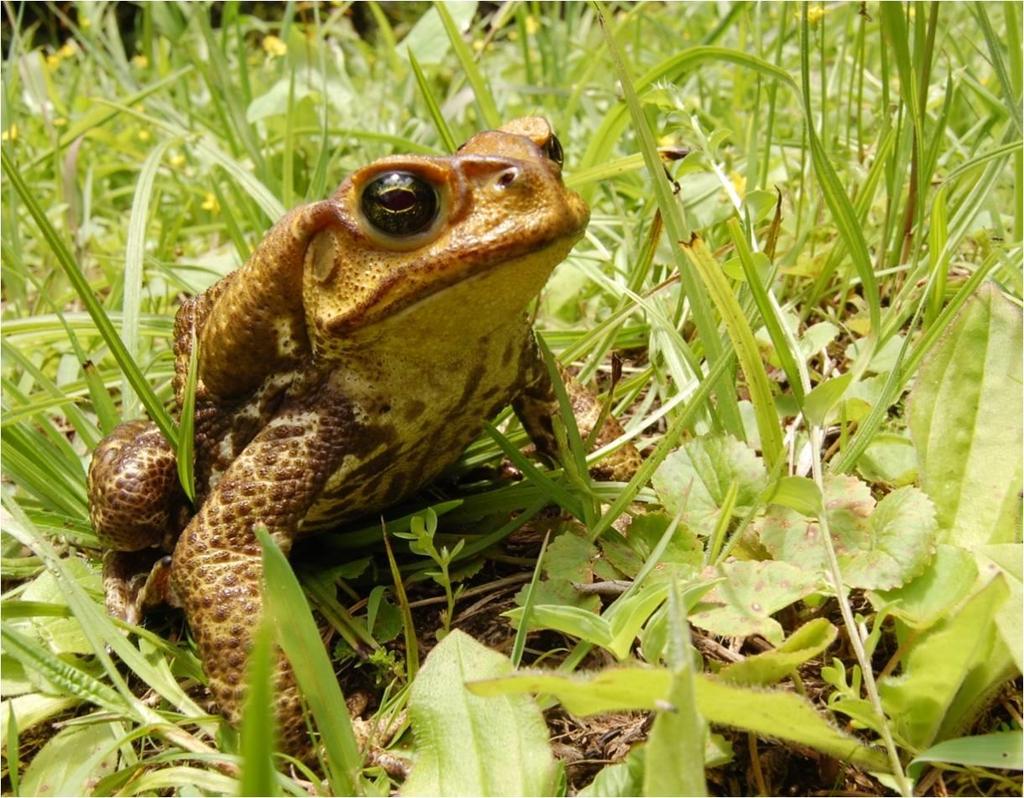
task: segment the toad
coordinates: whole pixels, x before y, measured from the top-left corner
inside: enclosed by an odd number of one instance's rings
[[[144,606],[159,599],[183,608],[196,639],[213,695],[228,720],[237,723],[242,705],[247,654],[261,606],[261,550],[253,529],[264,525],[287,555],[297,537],[373,514],[412,495],[454,462],[492,416],[510,403],[542,455],[557,456],[552,419],[559,409],[525,309],[583,234],[590,215],[585,202],[562,184],[562,148],[545,119],[524,118],[476,135],[449,157],[393,156],[378,160],[350,175],[330,198],[293,209],[269,231],[243,266],[180,307],[175,323],[176,397],[180,412],[193,344],[198,347],[194,421],[196,512],[192,515],[178,481],[175,453],[152,422],[123,423],[98,445],[88,472],[91,520],[107,552],[104,571],[108,608],[135,623]],[[282,747],[293,752],[307,748],[308,738],[292,673],[282,657],[275,671]],[[151,575],[143,591],[127,583],[131,553],[162,548],[173,553]],[[585,437],[599,416],[597,400],[573,386],[573,404]],[[602,465],[607,476],[623,479],[635,470],[639,455],[628,445]],[[622,431],[612,419],[597,432],[601,443]]]

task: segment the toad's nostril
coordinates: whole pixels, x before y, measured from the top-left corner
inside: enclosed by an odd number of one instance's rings
[[[519,170],[515,167],[510,167],[501,172],[496,178],[495,183],[499,188],[506,188],[516,181],[519,175]]]

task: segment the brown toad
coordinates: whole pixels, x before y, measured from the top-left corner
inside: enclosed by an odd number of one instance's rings
[[[555,455],[551,418],[558,408],[525,309],[584,232],[590,210],[561,180],[561,147],[544,119],[525,118],[475,136],[450,157],[393,156],[379,160],[351,175],[331,198],[292,210],[271,229],[245,265],[181,307],[175,323],[176,393],[180,409],[193,339],[199,344],[195,424],[197,512],[190,520],[177,478],[174,453],[152,423],[124,423],[98,446],[89,471],[90,510],[98,536],[116,553],[105,558],[109,607],[134,621],[155,593],[186,610],[215,698],[230,721],[238,721],[250,635],[260,611],[261,553],[253,528],[264,524],[287,554],[296,536],[377,512],[420,489],[454,461],[493,415],[510,402],[542,453]],[[303,750],[306,734],[291,672],[282,661],[277,677],[282,744],[288,750]],[[136,601],[122,587],[128,552],[173,547],[173,557]],[[628,475],[636,466],[637,452],[627,446],[606,469],[614,476]],[[574,396],[577,412],[595,422],[595,400]],[[610,421],[599,435],[605,441],[620,430]]]

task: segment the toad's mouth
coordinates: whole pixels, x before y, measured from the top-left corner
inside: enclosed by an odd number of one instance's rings
[[[503,320],[502,316],[519,314],[541,290],[555,267],[563,261],[585,232],[585,220],[579,228],[547,238],[514,245],[503,245],[498,253],[494,248],[467,249],[458,259],[440,263],[428,258],[410,265],[400,273],[384,281],[369,295],[343,313],[326,322],[325,327],[330,337],[377,337],[385,323],[398,316],[416,312],[421,306],[453,304],[439,301],[442,295],[459,294],[451,299],[465,301],[470,306],[463,308],[446,308],[459,314],[488,312],[498,314],[495,325]]]

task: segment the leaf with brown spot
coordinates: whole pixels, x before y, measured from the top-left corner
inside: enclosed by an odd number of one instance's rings
[[[934,508],[929,498],[916,488],[906,487],[892,492],[876,504],[868,486],[853,476],[834,476],[826,479],[825,506],[833,544],[844,580],[851,587],[885,590],[903,585],[923,571],[933,555],[938,531]],[[828,567],[818,519],[810,518],[792,509],[776,505],[755,525],[762,543],[775,558],[808,570],[823,570]]]

